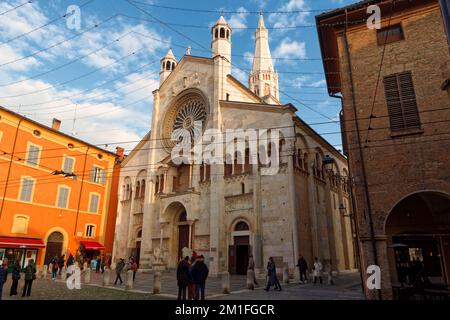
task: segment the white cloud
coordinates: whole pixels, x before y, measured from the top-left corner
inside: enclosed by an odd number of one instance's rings
[[[254,54],[252,52],[248,52],[248,51],[244,53],[244,57],[245,61],[249,63],[251,66],[253,63]]]
[[[310,84],[310,86],[315,88],[322,87],[326,85],[326,81],[323,79],[321,80],[319,80],[314,82]]]
[[[242,70],[241,69],[233,68],[232,71],[232,75],[243,84],[246,85],[248,81],[248,74]]]
[[[273,13],[269,14],[269,21],[272,27],[276,28],[291,27],[296,25],[305,24],[311,12],[305,12],[310,9],[305,0],[290,0],[284,4],[276,10],[282,12],[299,11],[292,13],[287,14],[285,13]]]
[[[238,28],[246,28],[247,26],[247,18],[248,14],[247,10],[243,7],[239,7],[236,11],[238,11],[238,13],[234,14],[229,18],[228,22],[233,31],[233,33],[237,33],[243,31],[243,30]]]
[[[291,40],[288,38],[284,38],[280,43],[274,52],[274,56],[280,58],[297,58],[301,59],[306,58],[306,43],[304,42],[300,42]]]

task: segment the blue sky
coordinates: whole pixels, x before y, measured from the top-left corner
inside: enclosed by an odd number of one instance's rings
[[[247,85],[247,72],[251,67],[251,58],[254,47],[253,35],[257,24],[259,11],[265,11],[266,25],[269,29],[271,50],[273,58],[284,58],[274,61],[280,80],[280,97],[283,103],[291,102],[299,109],[298,115],[308,123],[326,122],[336,118],[340,108],[339,101],[328,97],[325,84],[316,28],[312,26],[319,11],[340,7],[357,1],[351,0],[285,0],[209,1],[203,0],[187,1],[137,0],[133,4],[143,10],[138,9],[124,0],[73,0],[37,1],[12,9],[27,1],[23,0],[10,0],[0,2],[0,105],[49,125],[53,116],[63,120],[62,131],[96,144],[108,144],[107,148],[112,149],[119,143],[128,150],[149,130],[152,110],[152,92],[159,84],[159,60],[171,47],[178,60],[184,54],[186,46],[192,46],[191,55],[210,56],[210,27],[218,18],[222,12],[233,28],[232,41],[232,51],[233,75]],[[311,126],[332,144],[340,148],[340,134],[331,134],[339,131],[339,123]],[[69,5],[81,6],[81,28],[77,30],[68,28],[64,16]],[[192,10],[173,10],[156,6],[187,8]],[[300,12],[285,14],[269,13],[275,11],[296,11]],[[196,12],[197,9],[212,12]],[[305,105],[316,111],[310,111]]]

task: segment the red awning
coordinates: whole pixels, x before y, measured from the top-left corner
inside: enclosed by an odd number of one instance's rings
[[[85,249],[86,250],[103,250],[104,248],[104,246],[97,242],[85,241],[80,241],[80,243]]]
[[[41,239],[26,238],[12,237],[0,237],[0,248],[45,248],[45,245]]]

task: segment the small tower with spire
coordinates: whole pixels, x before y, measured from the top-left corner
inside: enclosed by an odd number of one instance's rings
[[[255,48],[253,60],[252,72],[249,77],[249,84],[250,90],[263,99],[268,103],[278,104],[279,102],[278,75],[274,68],[270,51],[268,30],[265,26],[263,15],[260,14],[258,25],[255,34]]]
[[[211,45],[212,51],[212,56],[213,58],[219,55],[225,57],[231,64],[231,28],[222,15],[218,20],[212,28],[212,41]]]
[[[169,49],[169,50],[166,54],[161,60],[160,77],[160,86],[175,68],[177,64],[177,62],[175,57],[172,51],[172,49]]]

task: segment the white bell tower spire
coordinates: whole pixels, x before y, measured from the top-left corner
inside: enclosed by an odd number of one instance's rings
[[[259,18],[258,27],[255,33],[255,49],[253,61],[252,72],[249,78],[249,84],[250,90],[263,99],[268,103],[279,104],[278,75],[274,69],[270,51],[268,30],[265,26],[263,15],[261,14]]]

